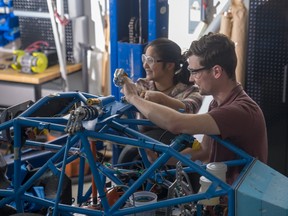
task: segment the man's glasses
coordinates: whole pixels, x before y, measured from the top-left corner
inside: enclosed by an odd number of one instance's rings
[[[187,68],[190,73],[190,75],[194,76],[193,77],[198,79],[198,77],[199,79],[201,75],[201,71],[206,70],[211,68],[206,67],[198,68],[199,69],[194,69],[187,67]]]
[[[147,63],[151,68],[153,66],[155,62],[164,62],[164,60],[155,60],[152,56],[148,56],[144,54],[142,54],[142,62],[143,64]]]

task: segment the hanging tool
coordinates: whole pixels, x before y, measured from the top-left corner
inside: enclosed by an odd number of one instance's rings
[[[138,43],[139,35],[139,19],[135,17],[131,17],[131,18],[128,25],[129,31],[129,43]]]
[[[130,18],[129,25],[128,23],[129,35],[129,43],[137,43],[142,44],[143,40],[142,35],[142,1],[140,0],[138,1],[139,7],[139,16],[137,17],[134,16]]]
[[[60,25],[60,31],[58,30],[56,21],[55,17],[55,13],[57,13],[57,9],[54,3],[56,3],[55,2],[51,0],[47,0],[48,9],[52,26],[53,33],[59,62],[61,77],[63,81],[63,90],[68,92],[69,88],[67,75],[66,62],[65,43],[65,34],[64,27]],[[56,16],[59,17],[63,17],[63,10],[62,5],[63,7],[63,1],[58,1],[59,5],[58,3],[57,5],[62,15]],[[60,21],[60,24],[65,24],[68,22],[64,22]]]

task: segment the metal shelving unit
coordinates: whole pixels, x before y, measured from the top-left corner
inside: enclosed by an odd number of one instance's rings
[[[144,76],[144,72],[141,60],[141,56],[146,43],[159,37],[168,37],[168,15],[169,11],[168,0],[110,0],[110,27],[111,59],[110,64],[111,68],[111,94],[120,100],[121,96],[118,88],[113,85],[113,74],[116,68],[123,68],[133,80]]]

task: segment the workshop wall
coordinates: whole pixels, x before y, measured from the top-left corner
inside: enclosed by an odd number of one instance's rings
[[[87,60],[89,83],[89,93],[98,95],[103,93],[103,86],[105,86],[106,94],[110,94],[111,85],[110,80],[111,73],[110,68],[109,58],[108,58],[104,64],[105,46],[105,42],[107,44],[105,40],[104,18],[109,12],[109,0],[83,0],[84,16],[88,18],[88,26],[86,34],[88,39],[84,44],[91,46],[92,49],[87,52]],[[205,22],[200,22],[201,17],[193,16],[190,6],[198,0],[181,0],[182,4],[179,4],[179,0],[168,0],[169,6],[169,38],[177,42],[184,51],[189,47],[192,40],[197,39],[202,32],[207,28]],[[22,86],[20,85],[6,84],[0,84],[1,97],[1,101],[0,105],[10,105],[22,102],[27,99],[34,100],[34,96],[32,87]],[[69,77],[69,90],[83,90],[81,72],[80,74]],[[42,93],[43,97],[44,96],[53,92],[61,91],[61,88],[53,83],[49,84],[45,84]],[[221,1],[221,4],[216,7],[216,12],[219,13],[229,0]],[[106,79],[106,83],[103,84],[103,71],[105,71]],[[212,26],[218,26],[221,24],[217,22],[217,17],[212,21],[217,23]],[[214,0],[212,5],[216,5],[218,1]],[[247,4],[248,0],[244,0],[245,4]],[[21,91],[21,95],[17,94]],[[102,67],[105,63],[105,68]],[[179,26],[179,19],[181,24]]]

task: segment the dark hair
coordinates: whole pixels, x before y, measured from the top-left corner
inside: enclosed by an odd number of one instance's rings
[[[189,49],[186,53],[186,57],[194,55],[200,57],[200,64],[205,67],[212,67],[215,65],[219,65],[224,68],[229,78],[235,80],[235,71],[237,63],[237,58],[235,50],[235,46],[234,42],[229,39],[228,37],[223,34],[217,33],[209,33],[203,36],[198,40],[193,41]]]
[[[186,55],[185,55],[181,53],[181,49],[178,44],[172,41],[167,38],[158,38],[148,43],[149,44],[145,47],[144,51],[146,51],[148,47],[153,47],[159,58],[164,61],[164,66],[162,67],[165,67],[165,62],[171,62],[175,63],[174,74],[175,74],[173,80],[174,84],[181,82],[185,84],[190,84],[189,79],[190,74],[187,68],[188,66]]]

